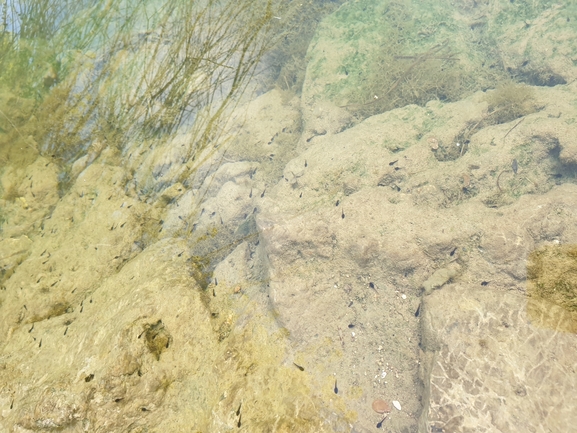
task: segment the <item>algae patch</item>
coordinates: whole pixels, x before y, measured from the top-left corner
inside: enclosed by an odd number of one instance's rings
[[[539,326],[567,332],[577,333],[577,245],[550,245],[531,252],[528,260],[527,271],[528,294],[530,298],[527,306],[529,317]]]
[[[524,84],[519,84],[512,82],[507,82],[497,87],[497,89],[487,94],[485,98],[489,106],[489,114],[491,123],[502,124],[530,114],[536,111],[536,102],[533,89],[529,86]]]

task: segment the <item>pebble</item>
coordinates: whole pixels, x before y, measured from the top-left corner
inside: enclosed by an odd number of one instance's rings
[[[382,414],[390,412],[390,408],[388,403],[385,401],[381,399],[377,399],[373,401],[372,406],[373,410],[378,413]]]
[[[398,410],[401,411],[401,404],[397,401],[392,401],[393,406]]]
[[[432,150],[436,150],[439,148],[438,141],[437,139],[433,137],[429,137],[427,140],[428,143]]]

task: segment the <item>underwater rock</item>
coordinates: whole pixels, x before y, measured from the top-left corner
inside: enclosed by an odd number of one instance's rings
[[[444,268],[439,269],[432,274],[422,285],[426,295],[431,294],[433,290],[441,287],[459,274],[460,270],[460,265],[454,263],[449,266]]]

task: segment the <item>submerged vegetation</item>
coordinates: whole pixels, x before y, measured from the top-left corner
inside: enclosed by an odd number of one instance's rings
[[[464,73],[458,65],[458,59],[445,42],[435,45],[426,51],[410,55],[402,55],[402,46],[396,46],[397,50],[388,50],[380,56],[371,62],[367,75],[366,84],[362,92],[357,96],[351,95],[352,103],[347,106],[359,115],[363,117],[411,104],[424,105],[429,101],[436,99],[450,101],[456,101],[464,92],[468,90],[464,82]]]
[[[439,20],[439,24],[436,29],[423,28],[409,1],[399,0],[391,0],[368,6],[372,8],[371,14],[373,22],[367,24],[371,32],[368,38],[373,45],[367,49],[367,43],[358,46],[344,61],[339,72],[346,80],[330,85],[329,92],[333,98],[361,119],[372,115],[411,104],[423,105],[432,100],[455,101],[474,86],[475,79],[465,65],[461,53],[445,28],[450,27],[445,17],[435,15],[438,11],[431,11],[435,18],[427,18],[427,21]],[[347,22],[348,17],[344,17],[341,22]]]
[[[326,96],[340,106],[346,109],[360,119],[412,104],[423,106],[430,101],[454,102],[477,91],[491,89],[503,83],[513,83],[501,85],[493,98],[502,97],[502,101],[490,100],[491,105],[500,107],[497,124],[521,116],[531,111],[530,102],[522,103],[517,100],[528,94],[527,86],[510,87],[516,82],[525,82],[532,85],[550,85],[521,70],[505,68],[503,54],[496,50],[497,43],[492,29],[488,26],[489,18],[482,14],[482,18],[465,24],[462,17],[458,19],[447,15],[442,3],[427,0],[416,5],[409,0],[387,0],[380,2],[355,2],[333,14],[328,25],[325,38],[330,37],[331,32],[336,32],[344,43],[339,63],[334,72],[339,77],[326,85]],[[324,63],[318,60],[319,67],[314,71],[316,78],[322,78]],[[353,24],[357,13],[366,18],[362,23]],[[484,9],[481,5],[477,5],[480,14]],[[502,104],[510,104],[508,109]]]
[[[489,112],[492,122],[498,124],[506,123],[535,112],[536,110],[536,101],[533,89],[527,85],[523,84],[519,84],[512,82],[508,82],[501,85],[495,90],[487,94],[485,99],[489,106]]]
[[[190,146],[187,159],[192,158],[216,138],[219,132],[218,123],[224,112],[244,89],[269,43],[265,37],[272,24],[272,1],[232,2],[211,0],[204,2],[188,2],[169,0],[164,2],[111,0],[82,8],[65,6],[53,0],[23,2],[9,11],[6,4],[3,10],[2,54],[3,83],[16,90],[15,97],[33,99],[35,120],[35,139],[39,144],[39,151],[67,161],[75,160],[97,137],[120,150],[136,140],[146,140],[173,133],[187,121],[194,124],[196,143]],[[19,14],[17,10],[26,10],[27,14]]]
[[[275,0],[209,0],[198,2],[175,0],[115,0],[92,2],[76,2],[56,0],[21,0],[2,4],[0,12],[0,67],[3,72],[0,78],[0,106],[1,158],[14,158],[13,149],[24,141],[29,150],[48,156],[65,168],[85,153],[94,142],[99,141],[109,148],[129,152],[135,143],[145,143],[149,149],[185,128],[190,137],[182,156],[183,162],[193,161],[181,175],[181,181],[198,167],[200,154],[219,145],[228,113],[240,100],[264,55],[277,47],[277,65],[281,59],[283,34],[295,30],[298,7]]]

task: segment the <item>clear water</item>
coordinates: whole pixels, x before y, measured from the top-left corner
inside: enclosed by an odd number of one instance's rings
[[[542,1],[310,1],[120,1],[84,2],[11,0],[1,4],[0,55],[0,430],[270,432],[451,432],[574,431],[576,263],[575,201],[576,135],[575,6]]]

